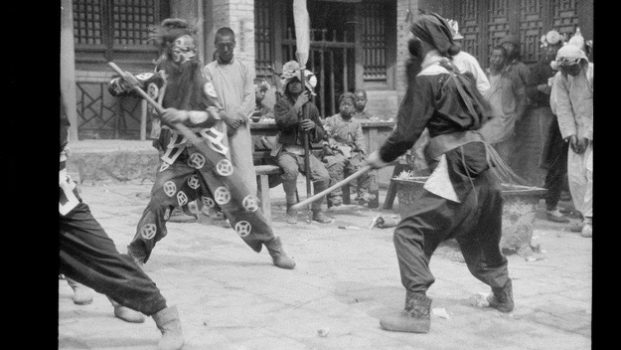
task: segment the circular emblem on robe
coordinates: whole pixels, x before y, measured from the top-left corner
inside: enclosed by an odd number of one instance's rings
[[[175,183],[172,181],[168,181],[163,184],[163,189],[166,195],[170,197],[173,197],[177,191]]]
[[[146,81],[154,75],[154,73],[150,72],[143,72],[145,73],[140,73],[135,75],[135,78],[138,80]]]
[[[187,204],[188,200],[188,198],[186,194],[182,191],[179,191],[177,194],[177,199],[179,206],[183,206],[183,205]]]
[[[146,240],[150,240],[151,239],[155,236],[156,232],[156,225],[151,223],[143,225],[140,231],[141,232],[141,236]]]
[[[160,167],[159,170],[159,172],[161,172],[169,168],[171,166],[167,163],[163,162]]]
[[[252,195],[248,195],[243,199],[242,204],[243,206],[246,211],[253,212],[257,211],[259,208],[258,202],[258,198]]]
[[[196,152],[191,154],[188,160],[188,165],[196,169],[200,169],[204,166],[205,162],[205,157],[201,154]]]
[[[228,176],[232,174],[233,172],[233,166],[230,160],[226,159],[221,159],[216,165],[216,170],[219,175],[224,176]]]
[[[157,99],[159,95],[159,89],[156,84],[152,82],[153,83],[149,83],[147,87],[147,94],[153,99]]]
[[[243,220],[238,222],[235,225],[235,231],[237,232],[240,237],[244,237],[248,236],[251,232],[252,228],[251,224],[247,221]]]
[[[200,187],[200,183],[197,175],[192,175],[187,181],[188,186],[192,189],[196,189]]]
[[[230,192],[226,187],[220,186],[214,191],[214,196],[215,202],[219,205],[223,205],[229,203],[231,196]]]
[[[210,197],[206,196],[202,196],[201,198],[202,202],[206,207],[211,208],[215,207],[216,204],[214,200]]]

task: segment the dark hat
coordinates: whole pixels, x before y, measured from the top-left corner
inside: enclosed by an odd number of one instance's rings
[[[520,46],[520,40],[518,36],[512,34],[508,34],[502,39],[500,43],[501,45],[505,43],[510,43],[516,46]]]

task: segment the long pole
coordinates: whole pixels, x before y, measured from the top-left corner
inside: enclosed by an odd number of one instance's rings
[[[194,145],[200,150],[204,150],[204,145],[198,137],[186,126],[181,123],[175,123],[174,127]],[[136,86],[132,86],[133,90],[137,92],[143,98],[156,109],[158,113],[163,114],[164,110],[162,106],[154,100],[144,91]],[[108,62],[109,66],[120,75],[123,76],[125,72],[113,62]]]
[[[338,188],[345,185],[350,182],[356,179],[365,173],[371,170],[370,166],[366,165],[361,168],[357,171],[348,177],[342,180],[330,187],[317,194],[302,201],[292,206],[292,209],[296,210],[302,208],[302,207],[322,198],[324,196]]]

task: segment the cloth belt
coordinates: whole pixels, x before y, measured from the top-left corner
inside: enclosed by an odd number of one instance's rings
[[[483,138],[478,131],[470,130],[458,132],[438,135],[430,139],[427,148],[427,153],[432,159],[437,160],[441,157],[441,155],[451,150],[468,143],[477,141],[484,142]]]

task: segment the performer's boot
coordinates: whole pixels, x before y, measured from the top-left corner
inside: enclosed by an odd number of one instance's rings
[[[399,316],[390,316],[380,319],[380,325],[384,330],[402,332],[424,333],[428,333],[430,329],[430,309],[432,300],[423,293],[415,293],[407,292],[405,308]]]
[[[184,341],[180,320],[178,314],[177,308],[175,306],[171,307],[168,307],[152,315],[152,317],[162,334],[162,337],[158,344],[158,350],[177,350],[182,348]]]
[[[109,297],[108,298],[114,309],[114,313],[115,317],[127,322],[134,323],[142,323],[145,321],[145,317],[141,313],[124,306],[116,302]]]
[[[278,267],[285,269],[293,269],[295,266],[295,261],[289,257],[287,255],[282,247],[281,241],[279,237],[274,237],[271,241],[264,243],[267,249],[273,260],[273,264]]]
[[[74,304],[79,305],[84,305],[92,303],[93,299],[93,293],[91,289],[69,278],[66,278],[67,282],[72,289],[74,293],[72,297]]]
[[[507,313],[511,312],[514,308],[514,304],[512,292],[512,282],[510,278],[503,288],[492,288],[493,294],[488,297],[489,306],[498,310],[502,312]]]

